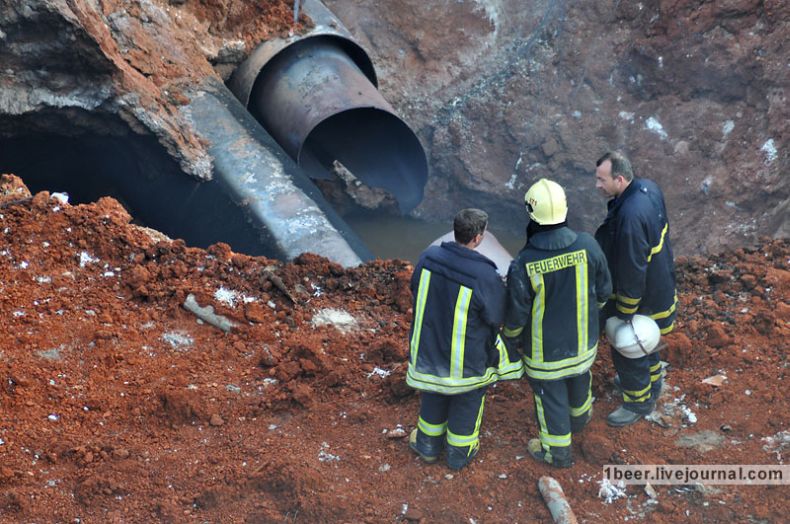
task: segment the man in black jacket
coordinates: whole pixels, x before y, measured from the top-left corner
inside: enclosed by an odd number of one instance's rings
[[[478,452],[485,393],[488,385],[500,379],[515,379],[523,376],[523,364],[517,357],[512,359],[498,334],[504,315],[505,288],[494,263],[473,249],[481,243],[487,224],[488,215],[479,209],[464,209],[457,214],[454,221],[455,242],[444,242],[423,252],[412,276],[411,285],[414,301],[407,384],[421,391],[421,406],[417,427],[410,435],[410,448],[426,462],[435,462],[447,442],[447,466],[457,470],[467,465]]]
[[[571,449],[571,435],[581,430],[592,417],[591,377],[590,368],[596,357],[599,334],[598,312],[611,292],[611,282],[604,255],[591,235],[574,231],[566,225],[567,206],[565,194],[561,186],[547,179],[541,179],[530,187],[525,196],[525,202],[530,219],[526,245],[511,264],[508,275],[507,305],[504,332],[508,345],[523,348],[526,371],[534,396],[540,438],[529,440],[528,449],[532,457],[557,467],[568,467],[572,464]]]
[[[608,152],[596,162],[596,187],[609,199],[606,219],[597,231],[595,237],[605,253],[613,280],[614,295],[605,306],[603,320],[614,314],[627,322],[637,313],[651,317],[658,325],[662,335],[673,331],[677,310],[674,264],[669,232],[668,219],[663,194],[657,185],[648,179],[635,178],[629,160],[621,152]],[[658,351],[636,359],[627,358],[612,349],[613,361],[618,374],[614,382],[623,392],[623,404],[607,417],[607,424],[618,427],[634,423],[653,410],[662,386],[663,372]]]

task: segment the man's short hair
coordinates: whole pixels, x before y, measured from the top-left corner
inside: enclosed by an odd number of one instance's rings
[[[634,176],[631,164],[627,157],[621,151],[609,151],[596,161],[596,167],[598,167],[608,159],[611,163],[611,175],[613,179],[618,176],[622,176],[625,180],[630,182]]]
[[[488,222],[488,214],[480,209],[468,208],[460,211],[456,214],[453,225],[455,241],[460,244],[468,244],[476,236],[484,232]]]

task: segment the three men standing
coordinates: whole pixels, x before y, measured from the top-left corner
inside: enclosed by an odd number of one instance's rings
[[[602,320],[614,315],[628,322],[637,313],[648,316],[658,324],[662,336],[673,330],[677,309],[674,264],[670,240],[668,219],[663,194],[657,185],[648,179],[635,178],[629,160],[621,152],[608,152],[596,162],[596,188],[609,199],[607,217],[594,235],[606,256],[613,281],[614,294],[603,310]],[[626,358],[613,349],[613,361],[618,374],[614,382],[623,393],[623,404],[606,418],[610,426],[623,426],[634,423],[652,411],[662,388],[663,372],[658,351],[636,359]]]
[[[411,279],[414,304],[407,383],[422,392],[418,427],[410,434],[410,448],[426,462],[435,462],[446,444],[448,466],[460,470],[477,455],[486,387],[497,380],[519,378],[526,372],[534,394],[539,437],[528,442],[531,457],[560,468],[572,465],[571,438],[592,419],[591,368],[596,356],[600,330],[608,317],[615,315],[628,323],[636,313],[651,317],[664,335],[673,329],[677,310],[674,268],[666,209],[661,191],[654,182],[634,177],[629,160],[619,152],[608,152],[596,162],[596,187],[609,199],[607,217],[593,237],[570,229],[566,221],[568,208],[564,191],[557,183],[543,178],[531,186],[524,197],[529,219],[526,244],[511,264],[507,279],[507,294],[493,262],[474,250],[480,243],[487,226],[488,214],[478,209],[464,209],[454,218],[454,241],[428,248],[421,256]],[[638,358],[627,358],[612,349],[613,361],[618,374],[614,383],[623,393],[623,404],[606,418],[609,425],[622,426],[634,423],[652,411],[662,386],[663,371],[657,351]],[[498,334],[503,323],[507,347]]]

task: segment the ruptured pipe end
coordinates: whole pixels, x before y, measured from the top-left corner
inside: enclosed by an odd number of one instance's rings
[[[354,41],[333,14],[317,0],[304,1],[304,11],[316,25],[307,35],[297,35],[286,40],[276,39],[262,43],[232,76],[229,87],[281,147],[314,179],[332,178],[332,166],[339,162],[366,186],[383,189],[394,197],[402,214],[409,213],[421,202],[428,174],[427,159],[423,148],[414,132],[395,113],[392,107],[377,90],[375,70],[366,52]]]

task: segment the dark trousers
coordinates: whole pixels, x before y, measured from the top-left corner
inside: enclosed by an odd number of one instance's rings
[[[558,380],[548,381],[529,379],[530,385],[533,391],[535,403],[535,411],[539,429],[539,437],[544,450],[559,461],[566,461],[571,459],[571,434],[580,431],[589,420],[592,403],[591,386],[591,372],[587,371],[583,374]]]
[[[663,379],[663,372],[658,351],[642,357],[634,359],[626,358],[613,348],[611,352],[614,365],[619,377],[623,393],[623,406],[630,411],[642,414],[649,414],[653,409],[661,390]]]
[[[486,387],[455,395],[446,395],[428,392],[421,392],[421,405],[418,423],[417,446],[430,455],[435,455],[441,448],[445,440],[448,445],[468,454],[478,446],[480,430],[484,408]]]

